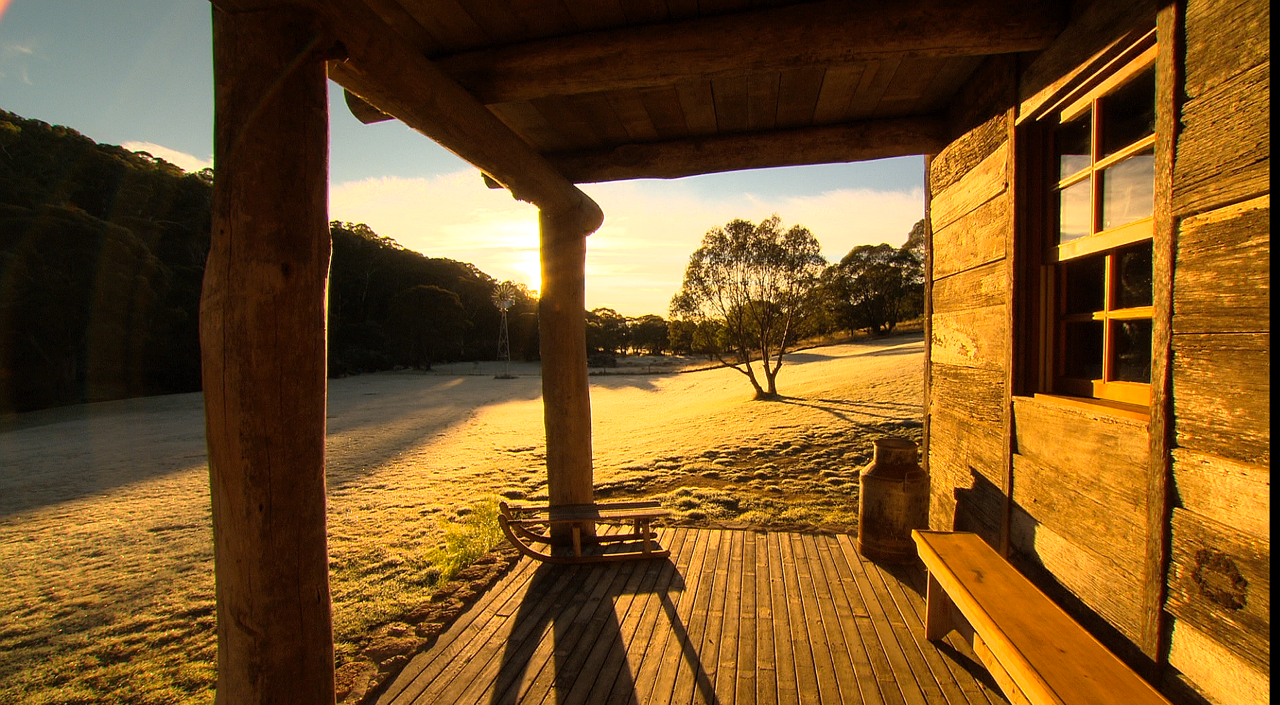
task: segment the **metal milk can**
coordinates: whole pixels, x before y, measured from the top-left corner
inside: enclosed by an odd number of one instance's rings
[[[857,546],[859,553],[870,560],[891,563],[908,563],[916,559],[916,548],[910,534],[912,529],[926,529],[928,521],[929,491],[929,477],[918,461],[918,444],[908,438],[884,437],[874,441],[873,461],[862,470],[860,478],[859,515]]]

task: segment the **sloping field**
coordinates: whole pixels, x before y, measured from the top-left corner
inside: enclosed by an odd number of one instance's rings
[[[212,546],[201,398],[195,394],[120,401],[38,412],[0,421],[0,654],[0,703],[162,703],[211,701],[215,659]],[[850,528],[856,521],[857,469],[870,460],[872,438],[891,432],[919,439],[923,349],[919,334],[866,343],[819,348],[792,355],[778,378],[782,402],[755,402],[743,376],[725,368],[677,374],[661,366],[621,367],[591,378],[598,496],[655,496],[677,512],[677,523]],[[469,364],[436,371],[383,373],[330,381],[328,455],[330,561],[339,664],[351,658],[370,632],[428,600],[439,573],[430,558],[449,524],[467,515],[480,499],[499,495],[519,500],[546,497],[542,411],[536,365],[511,364],[514,379],[494,379],[493,370]]]

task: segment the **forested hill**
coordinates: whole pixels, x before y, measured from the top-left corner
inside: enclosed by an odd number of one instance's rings
[[[163,160],[94,141],[69,128],[26,119],[0,109],[0,413],[135,396],[199,390],[198,304],[210,229],[211,172],[186,173]],[[470,264],[429,257],[405,249],[361,224],[334,223],[330,291],[330,374],[341,375],[402,365],[425,366],[434,360],[491,359],[496,355],[499,315],[490,298],[496,281]],[[535,301],[522,290],[511,314],[512,355],[537,355]]]

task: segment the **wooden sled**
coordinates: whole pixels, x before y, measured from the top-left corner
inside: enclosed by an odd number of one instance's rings
[[[670,556],[670,551],[655,544],[657,534],[651,528],[651,520],[669,515],[656,501],[639,501],[555,506],[511,506],[504,502],[499,502],[499,524],[508,539],[522,554],[546,563],[569,564],[656,559]],[[639,542],[639,548],[630,550],[584,553],[582,549],[583,530],[588,524],[629,524],[633,528],[632,532],[599,535],[591,539],[597,544],[615,544],[625,542]],[[554,524],[570,524],[572,531],[573,555],[554,555],[550,553],[550,527]],[[547,546],[546,552],[536,549],[535,544]],[[535,527],[546,527],[547,533],[538,532]]]

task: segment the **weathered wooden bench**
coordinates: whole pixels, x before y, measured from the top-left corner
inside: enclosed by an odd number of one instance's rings
[[[1095,705],[1116,702],[1124,705],[1169,704],[1165,698],[1094,638],[979,537],[973,533],[922,531],[911,532],[928,573],[925,637],[930,640],[943,639],[953,628],[965,638],[1011,702]]]
[[[651,528],[652,520],[670,515],[655,501],[638,501],[554,506],[512,506],[503,501],[499,503],[499,523],[506,536],[519,551],[537,560],[550,563],[583,563],[662,558],[669,556],[671,552],[656,545],[657,534]],[[629,533],[613,533],[594,536],[591,541],[602,544],[636,541],[640,544],[638,550],[607,551],[583,554],[583,536],[588,525],[601,524],[630,524],[634,530]],[[568,524],[571,528],[573,556],[559,555],[537,550],[532,544],[551,545],[550,527],[557,524]],[[535,527],[547,527],[548,534],[539,533]]]

